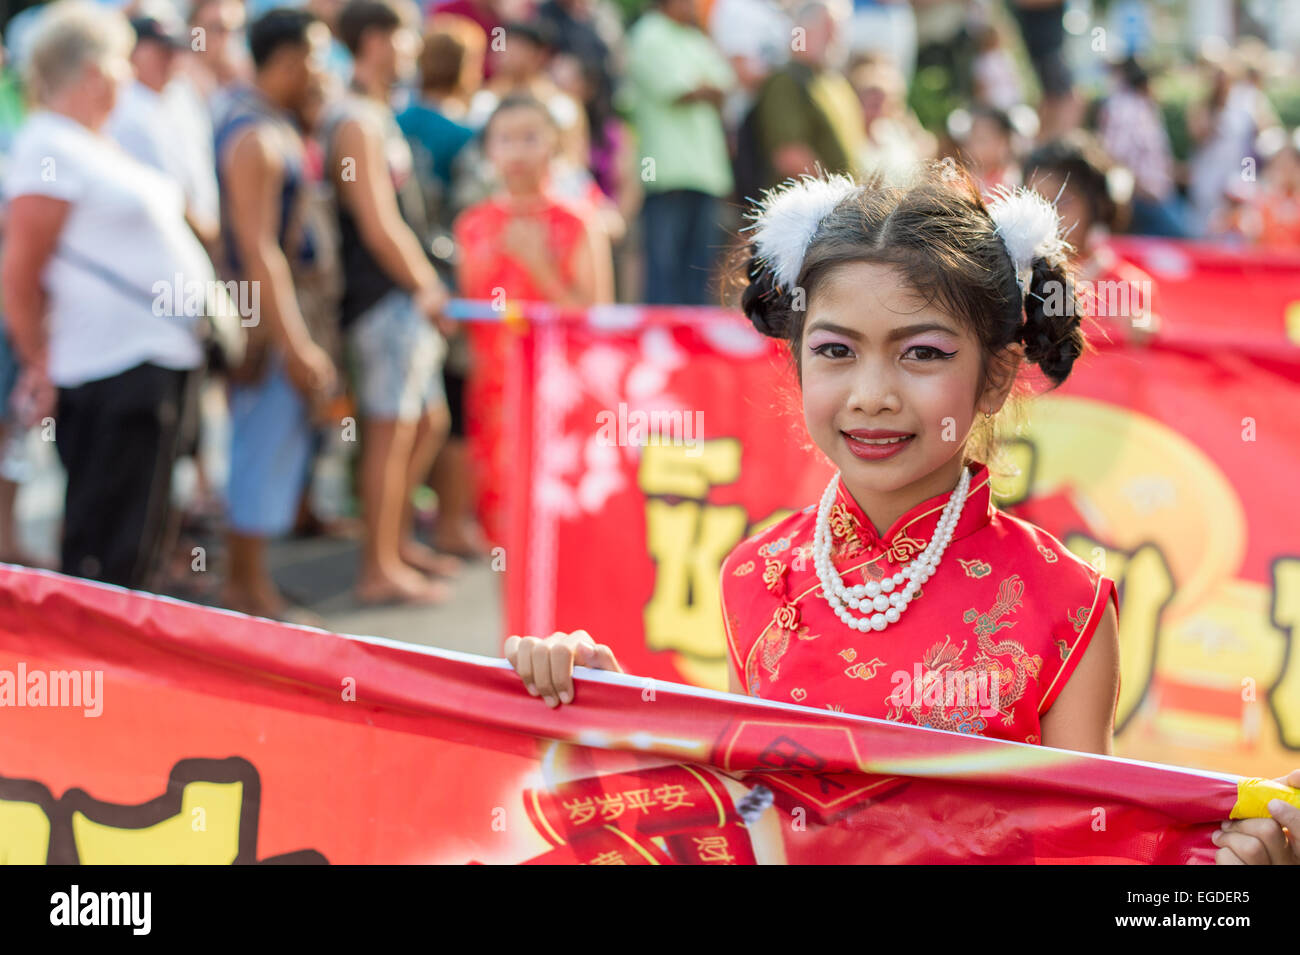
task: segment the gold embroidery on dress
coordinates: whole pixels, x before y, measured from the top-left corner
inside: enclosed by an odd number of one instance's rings
[[[733,576],[744,576],[754,571],[755,567],[754,561],[750,560],[736,567],[733,571]]]
[[[1070,648],[1068,642],[1062,639],[1054,639],[1053,642],[1057,647],[1061,657],[1062,661],[1066,661],[1070,653]]]
[[[850,677],[864,680],[868,680],[872,679],[876,676],[879,669],[885,662],[877,657],[868,662],[860,662],[854,663],[844,670],[845,675]]]
[[[962,567],[967,576],[972,578],[979,579],[988,575],[991,571],[991,565],[987,562],[981,559],[976,559],[968,560],[957,558],[958,562]]]
[[[880,563],[878,558],[869,564],[862,567],[862,582],[867,583],[873,581],[879,582],[886,576],[892,576]]]
[[[1075,632],[1080,634],[1088,620],[1090,608],[1086,606],[1080,606],[1074,613],[1068,617]]]
[[[807,698],[807,691],[803,688],[795,688],[791,690],[791,697],[797,702],[801,702]]]
[[[781,579],[784,574],[787,566],[781,561],[772,559],[768,559],[765,563],[764,573],[762,578],[768,590],[775,593],[780,589]]]
[[[829,515],[828,522],[834,539],[839,542],[838,551],[840,556],[847,557],[852,557],[863,551],[864,547],[857,531],[855,522],[853,517],[843,503],[837,502],[832,508]]]
[[[905,531],[900,531],[886,551],[891,562],[897,565],[903,565],[909,562],[915,554],[921,553],[925,546],[925,542],[907,535]]]
[[[974,607],[966,612],[965,622],[975,621],[974,631],[978,638],[978,650],[975,660],[977,666],[992,675],[997,672],[999,689],[997,710],[1005,725],[1009,725],[1015,720],[1011,708],[1024,696],[1029,675],[1037,679],[1042,663],[1041,656],[1028,654],[1021,643],[1008,639],[995,643],[991,639],[992,634],[1005,627],[1015,626],[1015,621],[996,622],[998,618],[1019,608],[1025,585],[1019,575],[1011,575],[1000,584],[996,601],[987,613],[974,616]],[[1006,670],[992,655],[1010,654],[1012,658],[1011,671]],[[1010,693],[1003,693],[1001,689],[1004,682],[1011,683]]]
[[[760,662],[767,671],[771,681],[775,683],[779,675],[779,664],[789,645],[790,631],[778,627],[765,634],[762,639],[760,649]]]
[[[987,725],[981,715],[977,700],[975,706],[965,702],[957,707],[951,697],[957,687],[949,685],[945,691],[944,672],[959,666],[967,645],[964,640],[959,647],[951,644],[951,637],[947,634],[943,642],[932,645],[923,655],[921,675],[912,677],[906,689],[896,686],[886,698],[889,707],[885,718],[901,722],[905,713],[910,715],[914,724],[953,732],[980,733]],[[927,697],[932,700],[937,698],[941,703],[925,707]]]
[[[1052,550],[1045,545],[1039,544],[1037,548],[1039,552],[1047,563],[1055,563],[1058,559],[1058,555]]]
[[[856,658],[858,652],[852,647],[839,651],[839,655],[847,662],[853,662]]]
[[[775,682],[778,678],[780,661],[789,647],[791,635],[797,633],[803,639],[815,639],[816,637],[804,636],[808,628],[800,626],[800,612],[798,606],[792,603],[784,603],[777,607],[773,615],[771,624],[761,639],[760,650],[760,661],[769,674],[771,681]]]
[[[779,629],[793,631],[798,627],[800,618],[800,609],[795,603],[785,603],[778,606],[774,612],[772,619],[772,625]]]

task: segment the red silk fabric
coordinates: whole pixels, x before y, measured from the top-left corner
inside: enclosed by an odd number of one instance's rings
[[[923,585],[896,624],[860,633],[844,625],[823,597],[813,558],[815,504],[741,543],[722,564],[721,583],[729,653],[749,695],[963,733],[970,733],[1035,744],[1041,742],[1040,718],[1050,709],[1087,649],[1110,600],[1119,610],[1115,585],[1039,527],[999,511],[991,502],[988,467],[974,464],[969,492],[951,541],[934,575]],[[931,540],[951,492],[920,502],[880,536],[840,480],[830,516],[833,562],[847,585],[880,580],[906,567]]]

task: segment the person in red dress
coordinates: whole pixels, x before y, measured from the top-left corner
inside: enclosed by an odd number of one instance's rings
[[[1028,369],[1057,387],[1086,348],[1079,310],[1050,307],[1052,283],[1070,287],[1069,247],[1059,236],[1059,217],[1051,202],[1029,189],[999,190],[986,205],[971,176],[931,162],[909,184],[857,183],[843,176],[807,177],[769,194],[755,222],[741,306],[758,331],[788,342],[799,380],[807,433],[838,470],[821,499],[739,544],[722,563],[721,592],[730,661],[730,692],[936,729],[1110,755],[1120,679],[1117,585],[1036,525],[1001,512],[991,501],[987,461],[993,449],[992,418],[1015,392],[1033,385]],[[574,664],[621,671],[612,651],[582,631],[545,638],[510,636],[504,653],[530,692],[552,706],[572,701]],[[1300,862],[1281,825],[1300,821],[1289,806],[1270,819],[1235,820],[1214,836],[1220,862]]]
[[[1152,341],[1162,327],[1156,285],[1151,275],[1133,263],[1121,259],[1108,242],[1127,214],[1117,187],[1110,184],[1117,180],[1116,168],[1099,144],[1088,133],[1077,129],[1034,150],[1025,160],[1026,185],[1053,201],[1061,217],[1062,233],[1071,244],[1071,267],[1079,291],[1078,303],[1085,317],[1095,320],[1097,329],[1111,339],[1142,346]]]
[[[457,271],[458,295],[467,299],[486,301],[505,311],[525,309],[528,301],[582,307],[613,301],[613,267],[608,238],[583,207],[562,198],[551,188],[550,169],[559,147],[559,132],[548,108],[532,96],[522,94],[505,97],[492,114],[483,131],[485,152],[502,186],[493,196],[462,211],[452,228],[460,256]],[[488,538],[503,543],[502,493],[509,467],[505,444],[500,439],[505,398],[509,336],[515,333],[498,323],[473,322],[467,330],[473,364],[467,380],[467,431],[476,477],[479,518]]]

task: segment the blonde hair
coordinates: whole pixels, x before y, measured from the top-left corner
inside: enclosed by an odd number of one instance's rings
[[[88,65],[104,65],[115,57],[128,58],[135,44],[135,35],[126,17],[119,11],[79,0],[55,0],[41,15],[28,45],[24,73],[29,94],[36,103],[44,105],[79,76]]]

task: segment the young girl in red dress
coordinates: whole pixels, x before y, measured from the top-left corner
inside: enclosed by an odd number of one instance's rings
[[[587,209],[561,197],[552,189],[550,169],[559,147],[559,131],[547,107],[531,96],[515,94],[501,100],[483,130],[485,152],[496,173],[501,188],[489,198],[464,210],[453,227],[459,254],[457,273],[458,293],[464,298],[492,302],[509,311],[530,301],[582,307],[610,302],[613,296],[613,264],[608,239]],[[479,518],[488,537],[499,544],[505,537],[501,517],[502,489],[509,473],[505,442],[489,437],[500,432],[505,397],[508,336],[514,333],[499,323],[474,322],[467,328],[472,364],[467,383],[468,438],[476,473]]]
[[[838,470],[819,501],[739,544],[722,564],[721,583],[733,692],[937,729],[1109,755],[1119,683],[1116,585],[1037,526],[1001,512],[991,501],[987,460],[992,450],[991,420],[1030,371],[1059,386],[1085,348],[1078,309],[1047,307],[1069,286],[1068,247],[1059,235],[1059,216],[1050,202],[1029,190],[1001,190],[987,207],[970,178],[938,163],[927,165],[908,184],[858,183],[841,176],[805,178],[768,195],[756,217],[741,306],[759,332],[788,341],[799,379],[807,432]],[[572,700],[574,664],[622,671],[611,650],[582,631],[543,638],[511,636],[504,650],[529,691],[553,706]],[[1278,820],[1238,820],[1216,837],[1221,861],[1298,861]]]
[[[1025,160],[1026,183],[1038,193],[1053,200],[1060,216],[1062,233],[1073,246],[1070,263],[1084,316],[1094,320],[1108,336],[1133,345],[1149,344],[1160,329],[1161,320],[1153,277],[1137,266],[1120,258],[1108,241],[1126,213],[1111,183],[1116,177],[1116,168],[1092,136],[1078,129],[1038,147]],[[1121,283],[1128,284],[1128,294],[1116,295]]]

